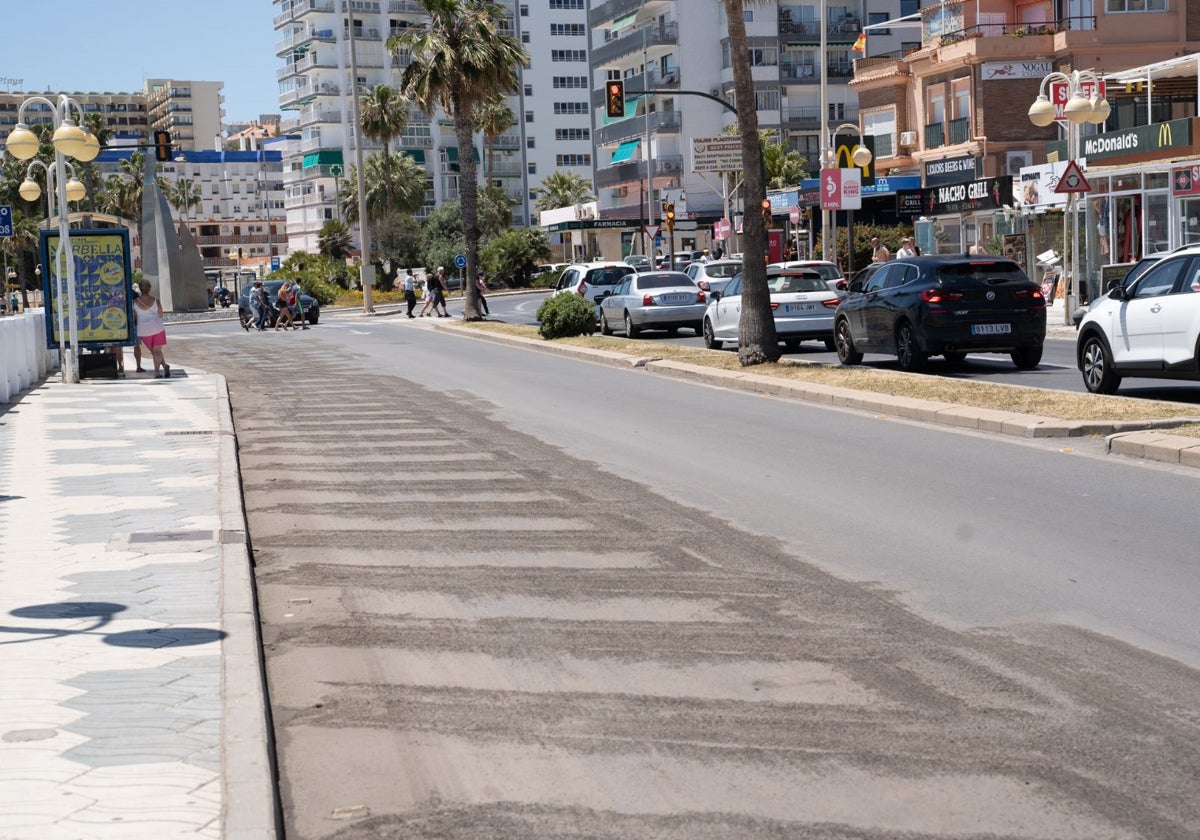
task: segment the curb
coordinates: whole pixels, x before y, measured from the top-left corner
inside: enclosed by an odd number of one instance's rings
[[[1028,438],[1059,438],[1106,436],[1107,452],[1200,468],[1200,438],[1172,435],[1161,430],[1200,420],[1195,417],[1137,421],[1069,420],[876,393],[814,383],[785,380],[749,372],[718,369],[657,357],[634,356],[613,351],[574,347],[517,336],[471,330],[458,322],[435,324],[438,329],[449,328],[480,339],[521,346],[543,352],[586,359],[611,366],[637,368],[678,378],[706,382],[731,388],[936,424]]]
[[[270,840],[279,836],[279,827],[271,728],[265,688],[266,677],[259,631],[260,626],[240,478],[238,450],[226,377],[215,375],[217,381],[218,447],[218,485],[221,555],[221,628],[227,634],[222,641],[222,768],[223,837],[232,840]]]

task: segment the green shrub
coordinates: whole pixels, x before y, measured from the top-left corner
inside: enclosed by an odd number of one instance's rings
[[[539,335],[548,340],[583,335],[590,335],[594,333],[596,324],[595,305],[591,300],[577,294],[565,293],[550,296],[542,303],[535,315],[540,322]]]

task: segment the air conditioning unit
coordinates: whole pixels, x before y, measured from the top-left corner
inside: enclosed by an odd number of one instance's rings
[[[917,133],[914,131],[902,131],[899,135],[899,144],[903,147],[914,147],[917,142]]]
[[[1011,151],[1006,153],[1005,158],[1005,174],[1010,175],[1018,175],[1021,168],[1032,165],[1032,151]]]

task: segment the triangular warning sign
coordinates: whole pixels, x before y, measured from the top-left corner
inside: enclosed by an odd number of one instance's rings
[[[1055,193],[1086,193],[1091,191],[1090,186],[1076,160],[1071,160],[1055,188]]]

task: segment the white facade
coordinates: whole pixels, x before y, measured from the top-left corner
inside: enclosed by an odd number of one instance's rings
[[[289,249],[316,252],[318,231],[326,221],[338,218],[336,174],[345,177],[356,158],[348,27],[335,0],[273,0],[279,11],[275,18],[281,107],[285,119],[295,116],[299,138],[286,148],[284,167]],[[589,88],[554,88],[559,79],[588,76],[585,0],[506,0],[503,4],[512,14],[513,30],[531,57],[530,68],[524,69],[520,93],[508,99],[517,123],[496,142],[495,178],[517,204],[513,217],[519,226],[534,224],[531,207],[540,178],[563,167],[591,175]],[[425,21],[424,13],[414,0],[353,3],[355,57],[360,93],[382,83],[397,87],[408,57],[387,54],[385,40]],[[430,181],[425,210],[458,197],[457,151],[452,122],[441,113],[432,118],[413,107],[404,136],[393,146],[426,166]],[[561,50],[579,51],[580,61],[560,61]],[[363,156],[380,151],[377,142],[363,140]],[[482,181],[486,170],[481,158],[479,174]],[[483,140],[477,137],[481,157]]]

